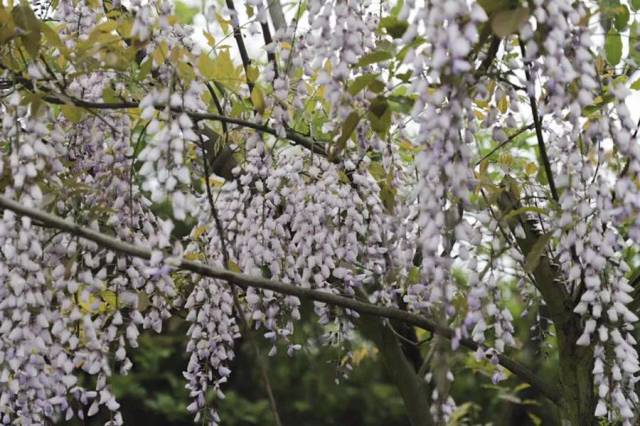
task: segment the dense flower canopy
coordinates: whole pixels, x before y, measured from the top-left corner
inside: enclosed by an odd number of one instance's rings
[[[398,319],[421,318],[435,338],[428,375],[430,413],[437,422],[448,417],[457,404],[447,391],[455,376],[448,357],[462,345],[492,364],[496,384],[510,371],[544,391],[576,426],[593,416],[630,426],[640,413],[636,386],[640,369],[634,333],[638,307],[637,254],[640,241],[640,149],[634,104],[639,60],[637,1],[504,0],[404,1],[311,0],[287,5],[261,0],[203,2],[204,28],[183,24],[169,1],[157,0],[56,0],[37,4],[4,0],[0,2],[0,192],[24,208],[19,211],[4,202],[0,225],[0,414],[4,423],[35,424],[111,411],[111,425],[124,423],[108,379],[131,370],[130,353],[142,328],[161,332],[166,319],[182,314],[190,324],[185,348],[191,357],[184,373],[196,422],[219,423],[211,393],[222,397],[239,335],[258,328],[275,351],[296,352],[304,345],[293,337],[303,294],[338,296],[314,300],[315,314],[327,331],[327,342],[349,343],[365,322],[360,309],[384,308]],[[513,325],[514,313],[539,309],[554,326],[559,357],[560,387],[548,386],[507,357],[522,348]],[[142,252],[110,246],[50,221],[56,215]],[[182,267],[187,261],[234,272],[216,275]],[[269,282],[294,290],[274,291]],[[253,284],[234,277],[256,277]]]

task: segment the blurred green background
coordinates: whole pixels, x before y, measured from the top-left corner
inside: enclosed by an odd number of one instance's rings
[[[345,378],[341,361],[346,353],[344,348],[322,345],[319,340],[324,331],[315,317],[304,317],[297,325],[295,341],[304,342],[303,349],[290,358],[283,349],[272,357],[263,356],[267,363],[270,380],[284,426],[296,425],[313,426],[330,425],[409,426],[402,400],[379,359],[375,348],[365,341],[357,339],[351,349],[357,363]],[[192,417],[185,411],[189,401],[182,372],[187,363],[185,331],[187,326],[181,319],[175,317],[167,323],[162,335],[146,332],[139,339],[140,347],[131,351],[134,367],[129,375],[112,377],[111,383],[120,403],[126,425],[163,425],[172,426],[193,425]],[[556,425],[551,407],[531,389],[510,378],[496,386],[491,383],[492,367],[484,363],[478,363],[468,351],[461,350],[452,356],[456,376],[451,393],[460,406],[448,425]],[[225,400],[212,399],[225,426],[274,425],[273,417],[250,341],[244,336],[238,343],[237,357],[232,366],[232,376],[224,388]],[[553,362],[553,351],[547,353],[545,341],[535,341],[523,347],[516,355],[543,375]],[[107,413],[103,409],[100,414],[84,422],[74,420],[68,425],[98,425],[107,420]],[[258,330],[252,336],[264,355],[270,350]],[[518,318],[518,329],[527,331],[529,318]],[[303,315],[313,311],[312,306],[304,306]],[[428,351],[428,344],[421,347],[423,355]]]

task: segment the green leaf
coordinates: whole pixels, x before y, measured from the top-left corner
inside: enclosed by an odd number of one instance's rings
[[[527,412],[529,418],[532,422],[534,426],[538,426],[542,425],[542,421],[541,418],[534,414],[530,412]]]
[[[541,258],[544,254],[547,245],[552,235],[551,233],[547,233],[540,236],[533,245],[528,255],[527,255],[524,267],[525,272],[531,273],[538,267]]]
[[[631,8],[635,11],[639,10],[640,8],[640,0],[631,0],[630,3]]]
[[[414,39],[412,43],[406,45],[400,50],[396,56],[397,60],[402,61],[403,61],[407,54],[412,48],[416,48],[421,45],[425,43],[427,41],[422,37],[419,36]]]
[[[617,65],[620,61],[622,57],[622,45],[621,36],[618,32],[610,31],[607,35],[605,41],[604,50],[605,48],[605,56],[608,62],[613,66]]]
[[[373,81],[378,77],[374,74],[366,73],[355,78],[349,86],[348,91],[353,97],[366,87]]]
[[[103,90],[102,95],[104,101],[109,103],[111,102],[115,103],[121,100],[115,90],[110,86],[106,86]]]
[[[385,209],[389,214],[393,214],[395,210],[396,202],[396,189],[391,186],[389,182],[383,182],[380,186],[380,197],[382,202]]]
[[[388,96],[389,103],[391,107],[392,111],[401,112],[399,113],[409,114],[413,107],[415,100],[407,96],[396,95]]]
[[[624,30],[627,26],[630,16],[629,10],[626,5],[619,5],[616,9],[614,20],[614,25],[616,29],[620,31]]]
[[[639,30],[640,30],[638,22],[634,21],[629,31],[629,57],[637,64],[635,65],[640,65],[640,52],[638,49],[640,46],[640,38],[638,34]]]
[[[199,11],[198,7],[189,6],[180,0],[174,0],[175,8],[175,14],[178,18],[180,23],[185,24],[191,24],[195,16]]]
[[[386,134],[391,124],[391,109],[389,103],[385,97],[379,96],[371,102],[367,116],[370,122],[372,129],[382,137],[386,136]]]
[[[392,53],[386,50],[376,50],[361,57],[357,64],[359,66],[365,66],[391,59],[393,57]]]
[[[404,4],[404,0],[398,0],[395,5],[390,11],[390,14],[395,17],[396,16],[399,14],[402,9]]]
[[[340,137],[337,139],[335,147],[331,154],[333,158],[341,152],[346,146],[346,141],[349,139],[356,128],[361,118],[361,117],[356,111],[352,111],[345,120],[342,125]]]
[[[380,93],[384,91],[386,87],[384,83],[381,81],[377,79],[373,80],[368,86],[369,90],[375,93]]]
[[[407,72],[396,74],[396,76],[397,78],[406,83],[409,82],[410,79],[413,74],[412,71],[405,71]]]
[[[15,36],[15,26],[11,17],[8,10],[4,6],[0,5],[0,43],[3,43]]]
[[[28,54],[33,58],[37,58],[41,43],[41,31],[40,22],[27,2],[23,1],[19,6],[15,6],[12,11],[12,16],[17,29],[20,30],[19,37]]]
[[[491,15],[492,14],[506,9],[510,6],[511,2],[510,0],[478,0],[478,4],[484,9],[487,15]]]
[[[55,48],[65,56],[69,55],[68,54],[68,48],[64,44],[60,38],[58,32],[52,28],[44,22],[41,22],[40,28],[42,33],[50,45]]]
[[[384,17],[380,22],[379,28],[385,29],[387,33],[395,39],[401,38],[404,34],[408,28],[408,24],[406,21],[402,21],[393,16]]]
[[[369,167],[369,172],[376,180],[377,181],[381,181],[387,177],[387,174],[383,166],[380,162],[372,162]]]
[[[139,71],[139,75],[138,77],[141,81],[145,79],[152,69],[153,61],[151,58],[147,58],[140,64]]]
[[[46,110],[45,103],[39,95],[34,93],[29,93],[24,96],[21,103],[24,105],[30,105],[31,113],[34,116],[39,116],[42,111]]]
[[[371,102],[367,116],[374,132],[375,132],[382,137],[386,136],[387,132],[391,126],[391,108],[387,99],[383,96],[379,96]]]
[[[499,37],[503,38],[515,33],[518,32],[519,28],[529,19],[529,7],[519,7],[515,9],[501,11],[495,14],[491,20],[491,26],[493,33]]]

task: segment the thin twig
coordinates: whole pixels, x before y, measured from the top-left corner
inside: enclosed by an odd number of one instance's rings
[[[485,155],[474,164],[477,166],[483,161],[490,157],[497,151],[512,141],[527,130],[529,130],[534,127],[533,123],[530,124],[519,129],[517,132],[510,136],[506,140],[502,142]]]
[[[537,107],[535,96],[535,94],[528,90],[531,111],[533,117],[540,155],[553,199],[557,202],[559,199],[558,193],[554,182],[549,159],[547,154],[542,132],[542,124]],[[524,43],[520,40],[519,40],[525,75],[529,85],[533,87],[533,79],[529,67],[526,62],[526,53]]]

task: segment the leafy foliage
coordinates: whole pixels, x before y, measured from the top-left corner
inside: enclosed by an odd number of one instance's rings
[[[0,1],[0,286],[0,412],[4,423],[33,424],[101,418],[109,426],[125,422],[123,401],[139,401],[131,416],[149,412],[168,421],[240,424],[279,421],[327,424],[334,408],[335,422],[400,422],[400,403],[413,426],[491,421],[487,406],[516,423],[591,425],[597,420],[629,426],[638,419],[637,319],[640,222],[638,119],[630,105],[638,101],[638,1],[577,1],[459,0],[446,2],[314,0],[283,5],[278,1],[209,1],[198,7],[161,0],[61,0],[40,4]],[[362,393],[348,383],[338,389],[328,378],[343,380],[350,371],[356,384],[371,378],[370,392]],[[185,366],[182,379],[173,371],[179,361]],[[323,365],[309,375],[310,359]],[[292,373],[303,378],[290,386]],[[265,359],[275,362],[269,374]],[[180,343],[187,353],[172,350]]]

